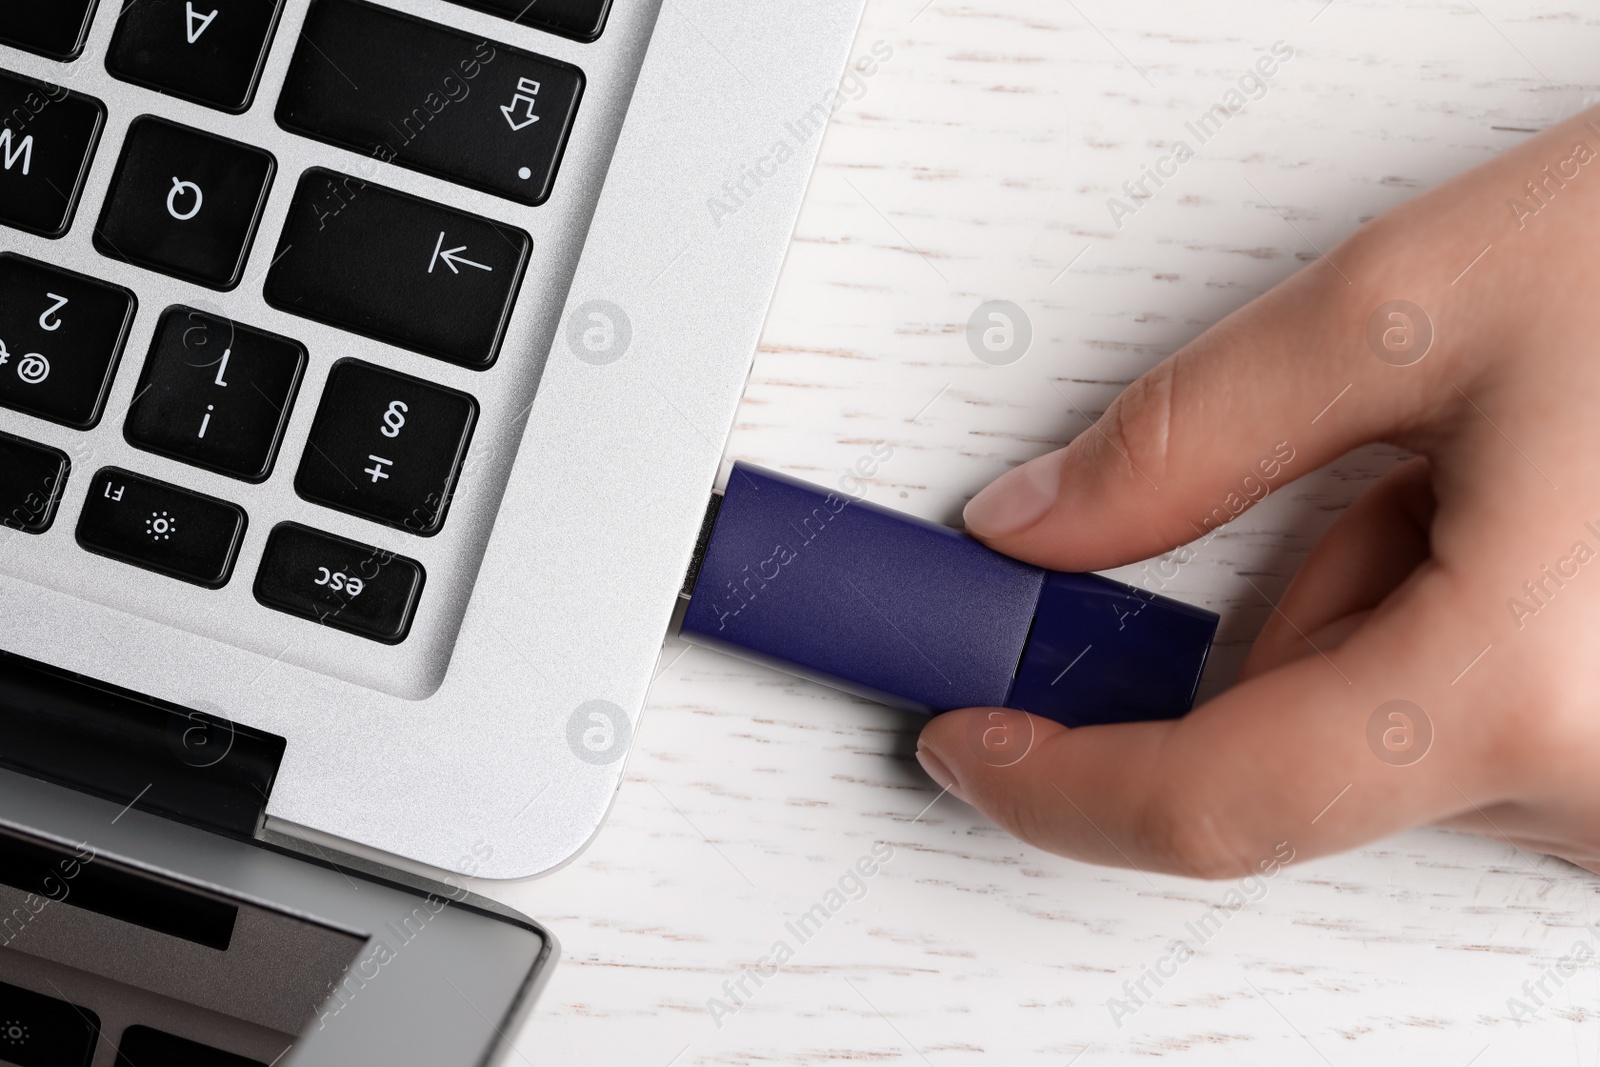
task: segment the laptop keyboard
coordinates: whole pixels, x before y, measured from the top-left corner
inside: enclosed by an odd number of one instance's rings
[[[0,245],[0,406],[18,414],[0,434],[0,524],[49,540],[61,508],[76,549],[209,591],[247,582],[255,606],[386,644],[403,642],[427,604],[424,540],[441,541],[476,437],[492,431],[491,454],[508,441],[504,394],[487,408],[463,367],[491,383],[530,284],[550,292],[539,314],[549,320],[571,276],[535,275],[537,215],[563,188],[562,168],[589,83],[573,42],[597,42],[605,28],[610,0],[427,0],[384,7],[366,0],[149,0],[122,4],[102,57],[87,54],[97,4],[80,0],[7,0],[0,8],[0,44],[62,62],[58,84],[0,68],[0,243],[8,228],[136,268],[98,271],[80,251],[57,257],[48,243]],[[29,418],[91,434],[106,420],[136,453],[74,447],[58,433],[29,433]],[[515,44],[438,21],[452,6],[501,18]],[[250,494],[285,481],[311,509],[273,507],[285,493]],[[265,112],[275,131],[265,138],[226,118]],[[328,332],[298,320],[376,343],[328,346]],[[450,570],[470,574],[476,565],[450,548]],[[429,182],[394,182],[390,166],[428,177]],[[536,380],[517,379],[524,416]],[[543,320],[531,332],[548,345],[555,323]],[[566,59],[539,54],[540,32]],[[109,182],[91,180],[115,151]],[[593,171],[583,177],[584,198],[598,190]],[[464,13],[458,21],[482,29],[483,17]],[[117,390],[130,365],[137,386]],[[162,96],[187,103],[152,108]]]

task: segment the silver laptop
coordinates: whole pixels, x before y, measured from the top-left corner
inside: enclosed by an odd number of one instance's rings
[[[758,0],[8,0],[0,13],[0,679],[0,882],[21,899],[53,901],[0,952],[0,985],[101,1019],[91,1062],[115,1064],[119,1035],[197,1010],[218,1052],[270,1063],[273,1040],[301,1036],[283,1063],[357,1062],[337,1040],[424,1027],[400,1008],[412,994],[458,999],[459,1049],[394,1042],[382,1062],[479,1063],[553,957],[553,940],[534,924],[452,891],[450,877],[526,878],[567,864],[596,833],[615,793],[824,128],[840,94],[861,0],[798,5]],[[190,985],[231,991],[197,1005],[188,985],[94,1003],[145,971],[164,974],[205,944],[161,922],[231,907],[243,975]],[[455,947],[397,952],[417,984],[372,979],[328,1027],[325,1006],[419,901],[447,901]],[[502,947],[493,975],[449,992],[449,958],[474,939]],[[364,868],[352,855],[408,860],[434,870],[429,883]],[[97,873],[58,903],[43,882],[65,862]],[[177,939],[143,956],[101,952],[123,938]],[[292,1011],[239,1014],[306,980]],[[156,899],[150,917],[97,899]],[[268,926],[297,949],[274,965]],[[28,1061],[0,1028],[0,1061]]]

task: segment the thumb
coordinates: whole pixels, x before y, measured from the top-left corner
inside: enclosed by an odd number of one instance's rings
[[[1287,841],[1303,859],[1343,850],[1403,828],[1446,818],[1472,804],[1460,789],[1489,789],[1484,775],[1498,775],[1495,732],[1464,729],[1445,682],[1459,643],[1439,628],[1422,634],[1418,621],[1438,617],[1441,600],[1417,593],[1383,620],[1369,620],[1338,649],[1293,661],[1236,686],[1179,719],[1070,728],[1017,711],[978,707],[938,714],[922,729],[917,756],[934,781],[1025,842],[1060,855],[1100,864],[1209,877],[1229,877],[1249,873]],[[1373,745],[1373,721],[1398,692],[1407,692],[1420,734],[1429,739],[1413,761],[1395,762]],[[1423,686],[1415,678],[1436,676],[1442,680]],[[1435,709],[1436,726],[1422,707]]]
[[[1093,425],[1065,447],[1008,471],[970,501],[964,515],[969,532],[1001,552],[1057,570],[1095,570],[1148,558],[1217,529],[1277,487],[1360,445],[1376,440],[1417,418],[1440,358],[1414,366],[1396,366],[1377,357],[1368,342],[1369,321],[1388,301],[1362,294],[1387,290],[1385,283],[1352,287],[1326,260],[1297,275],[1233,314],[1131,384]]]

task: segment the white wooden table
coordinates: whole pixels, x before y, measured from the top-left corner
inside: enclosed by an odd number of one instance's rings
[[[930,785],[911,757],[920,720],[672,642],[667,651],[613,815],[594,845],[570,867],[541,881],[480,887],[550,924],[565,954],[510,1063],[559,1064],[1118,1064],[1181,1056],[1186,1064],[1505,1064],[1600,1063],[1600,975],[1593,962],[1524,993],[1581,940],[1600,950],[1593,876],[1497,842],[1420,830],[1341,857],[1297,864],[1256,888],[1203,945],[1187,930],[1235,887],[1086,867],[1022,846]],[[894,53],[833,120],[729,454],[832,483],[877,441],[894,447],[868,498],[953,523],[967,497],[1007,467],[1070,439],[1139,372],[1381,211],[1600,98],[1600,3],[1548,0],[1290,0],[1196,3],[1179,0],[871,0],[855,53],[883,41]],[[1224,684],[1269,608],[1249,582],[1275,597],[1333,514],[1393,459],[1375,448],[1293,483],[1212,540],[1173,591],[1225,616],[1206,690]],[[1034,336],[1025,358],[1001,367],[976,360],[963,336],[969,314],[990,298],[1025,308]],[[1295,55],[1203,146],[1185,131],[1280,39]],[[894,857],[804,944],[787,927],[883,843]],[[1197,154],[1117,228],[1105,202],[1184,139]],[[715,1020],[707,1006],[782,939],[795,953],[734,1014]],[[1117,1020],[1107,1006],[1184,938],[1198,953]],[[1534,1011],[1520,1026],[1510,1017],[1512,996]]]

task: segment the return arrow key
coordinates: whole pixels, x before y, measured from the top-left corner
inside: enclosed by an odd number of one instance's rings
[[[481,369],[495,361],[533,242],[524,231],[331,171],[314,167],[300,178],[265,286],[265,297],[274,307],[454,363]]]

